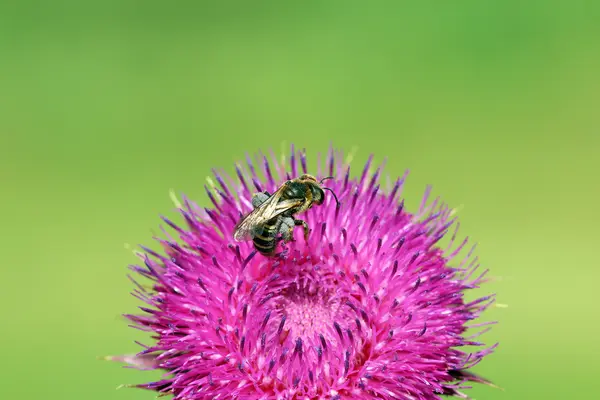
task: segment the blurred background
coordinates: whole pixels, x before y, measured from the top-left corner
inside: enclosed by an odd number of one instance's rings
[[[485,317],[501,321],[483,340],[502,345],[476,369],[506,390],[478,387],[468,393],[477,399],[590,398],[597,394],[598,359],[600,355],[597,257],[599,197],[600,3],[569,1],[378,1],[228,2],[90,1],[60,0],[4,2],[0,5],[0,160],[2,247],[2,396],[24,399],[152,399],[154,393],[131,389],[114,390],[119,384],[145,382],[157,376],[97,360],[97,356],[138,351],[133,341],[144,337],[119,316],[139,305],[131,296],[126,266],[136,260],[126,245],[151,244],[161,214],[174,215],[168,189],[187,194],[201,204],[209,204],[202,187],[213,166],[233,171],[233,162],[260,149],[279,149],[282,141],[308,148],[314,166],[316,152],[326,152],[330,141],[348,150],[357,145],[356,166],[373,153],[379,161],[388,156],[388,171],[393,177],[411,168],[405,192],[409,209],[415,210],[427,183],[452,206],[460,206],[461,232],[479,242],[478,255],[496,280],[478,293],[497,292],[499,302],[509,307],[491,309]]]

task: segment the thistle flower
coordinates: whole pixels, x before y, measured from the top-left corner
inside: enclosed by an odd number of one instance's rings
[[[139,284],[133,294],[152,307],[140,307],[144,315],[127,315],[137,328],[153,333],[156,342],[135,356],[114,358],[138,367],[166,370],[163,380],[136,386],[185,399],[349,399],[368,398],[391,399],[438,399],[441,394],[467,398],[461,391],[469,381],[490,383],[468,371],[496,347],[482,347],[470,354],[458,350],[463,346],[484,346],[464,336],[468,324],[494,301],[492,295],[466,303],[462,293],[483,283],[485,272],[477,276],[477,258],[471,259],[472,249],[462,261],[455,260],[467,240],[454,247],[456,232],[452,210],[438,199],[428,203],[429,187],[416,214],[405,210],[400,197],[406,173],[383,191],[379,185],[383,166],[370,173],[371,157],[358,179],[350,178],[350,166],[342,161],[342,152],[330,149],[325,168],[329,187],[335,191],[341,203],[338,207],[332,197],[298,217],[304,219],[312,230],[306,242],[300,229],[295,230],[295,241],[285,244],[278,256],[267,258],[256,252],[251,242],[234,243],[231,233],[241,217],[252,210],[251,198],[255,192],[274,191],[285,181],[308,171],[306,153],[293,150],[288,162],[260,156],[259,168],[248,158],[247,167],[237,166],[237,181],[215,170],[215,183],[205,189],[214,207],[201,208],[185,198],[180,208],[186,228],[164,219],[178,236],[160,239],[164,255],[147,248],[140,255],[145,266],[131,266],[135,272],[153,281],[150,291]],[[436,244],[454,226],[449,248],[443,249]],[[323,177],[320,164],[315,172],[319,179]]]

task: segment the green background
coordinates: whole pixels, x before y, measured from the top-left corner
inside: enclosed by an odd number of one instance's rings
[[[294,141],[314,154],[326,151],[330,140],[348,150],[358,145],[357,166],[373,151],[378,161],[388,156],[388,172],[394,176],[412,170],[405,193],[410,209],[414,210],[427,183],[434,184],[434,194],[461,208],[462,232],[480,243],[478,254],[495,278],[480,295],[494,290],[506,308],[493,308],[485,317],[501,321],[484,339],[502,346],[476,369],[506,390],[479,387],[468,393],[479,399],[590,398],[597,396],[600,315],[598,291],[599,187],[600,13],[599,2],[553,1],[361,1],[243,2],[73,1],[4,1],[0,7],[0,163],[2,240],[1,397],[27,399],[152,399],[153,392],[114,388],[123,383],[143,382],[156,376],[97,360],[98,356],[136,351],[133,340],[142,338],[119,314],[136,310],[125,268],[136,260],[124,244],[151,243],[161,214],[174,215],[168,193],[171,188],[207,205],[202,186],[213,165],[232,171],[233,162],[250,152]]]

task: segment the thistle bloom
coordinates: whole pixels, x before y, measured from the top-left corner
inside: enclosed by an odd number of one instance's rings
[[[456,257],[467,241],[454,245],[456,235],[452,210],[437,199],[428,203],[429,188],[416,214],[405,211],[400,196],[406,174],[382,190],[380,186],[381,167],[370,173],[371,158],[358,179],[350,178],[350,168],[339,151],[330,150],[324,170],[316,169],[317,179],[333,175],[326,185],[335,191],[341,203],[338,207],[332,197],[299,216],[312,228],[307,241],[299,229],[295,229],[295,241],[280,245],[278,256],[267,258],[256,252],[251,241],[239,243],[232,240],[233,230],[240,218],[252,210],[251,199],[254,192],[273,192],[285,181],[308,171],[305,153],[292,150],[288,162],[262,156],[257,166],[248,159],[247,167],[237,166],[237,181],[222,173],[215,173],[215,184],[205,188],[214,207],[202,209],[187,199],[179,208],[187,227],[165,220],[178,236],[159,240],[163,248],[162,254],[147,248],[140,255],[144,265],[130,267],[137,273],[153,281],[150,291],[139,285],[133,294],[151,306],[141,308],[145,315],[127,315],[137,328],[151,332],[157,341],[137,355],[117,358],[134,366],[166,370],[163,380],[137,386],[173,395],[175,399],[363,399],[438,399],[441,394],[467,398],[461,391],[468,381],[488,382],[467,371],[493,350],[493,346],[468,354],[459,350],[463,346],[483,346],[464,335],[469,323],[493,302],[493,295],[466,303],[462,293],[483,283],[485,272],[477,276],[477,259],[471,259],[472,250],[460,261]],[[449,248],[441,249],[436,243],[452,228],[453,234]]]

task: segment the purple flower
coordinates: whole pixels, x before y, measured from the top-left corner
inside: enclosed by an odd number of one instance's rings
[[[468,354],[459,350],[463,346],[484,346],[464,334],[467,328],[487,325],[472,323],[494,300],[492,295],[468,302],[462,297],[465,290],[478,287],[486,273],[477,274],[477,258],[471,259],[472,250],[461,260],[455,259],[467,240],[454,247],[457,224],[447,249],[438,248],[438,242],[453,226],[452,210],[437,199],[428,203],[429,188],[415,214],[405,211],[400,196],[406,175],[380,189],[381,166],[370,174],[371,158],[358,179],[350,178],[350,168],[339,151],[330,150],[324,172],[318,165],[316,177],[333,176],[327,183],[342,202],[338,207],[332,196],[297,217],[306,221],[312,230],[306,242],[301,228],[295,229],[295,242],[280,244],[278,256],[268,258],[255,251],[252,241],[239,243],[232,240],[233,230],[241,217],[252,210],[251,198],[255,192],[273,192],[285,181],[308,171],[305,155],[292,150],[288,163],[260,155],[259,167],[248,159],[247,167],[237,166],[237,181],[222,173],[215,173],[216,184],[205,189],[214,207],[202,208],[186,199],[180,209],[186,228],[164,219],[177,235],[160,241],[164,254],[144,248],[143,265],[130,267],[137,273],[153,281],[150,292],[139,284],[133,294],[151,307],[141,307],[144,315],[127,315],[139,329],[153,333],[156,342],[135,356],[113,358],[136,366],[166,370],[164,380],[136,386],[174,395],[174,399],[360,399],[439,399],[441,394],[467,398],[461,391],[469,381],[490,383],[467,371],[493,350],[494,345]]]

